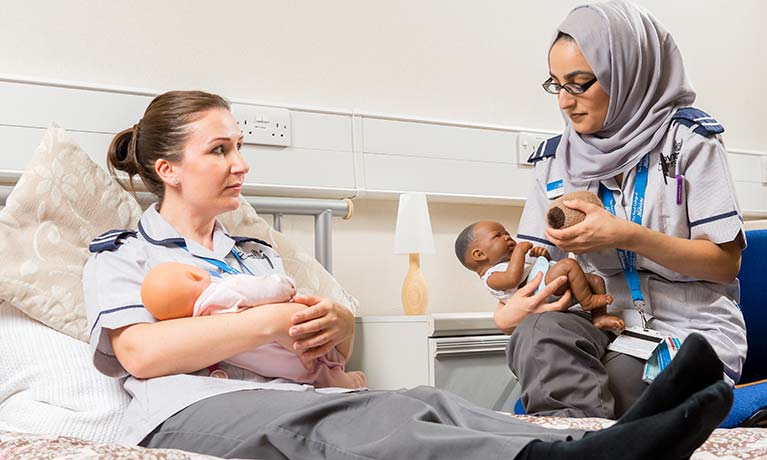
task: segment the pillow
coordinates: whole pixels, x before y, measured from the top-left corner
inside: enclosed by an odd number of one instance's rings
[[[0,252],[6,261],[14,261],[0,266],[0,300],[4,300],[28,315],[56,330],[83,341],[88,341],[87,326],[82,289],[82,269],[90,254],[87,248],[94,237],[110,229],[134,229],[143,211],[135,199],[114,179],[90,158],[62,128],[53,125],[46,132],[28,167],[13,190],[0,214]],[[355,311],[357,303],[315,259],[270,226],[242,197],[240,208],[221,217],[230,234],[256,237],[268,241],[282,256],[286,271],[294,278],[301,293],[327,297]]]
[[[122,414],[128,403],[129,397],[122,388],[121,381],[101,375],[92,364],[91,348],[86,344],[51,329],[27,316],[6,302],[0,302],[0,355],[2,361],[0,367],[0,431],[69,436],[105,443],[114,441],[120,430]]]
[[[13,305],[28,315],[55,329],[80,340],[87,341],[87,323],[82,292],[82,268],[89,255],[88,244],[96,236],[113,228],[134,228],[141,214],[141,209],[135,199],[90,158],[62,128],[52,125],[46,132],[29,165],[6,201],[6,206],[0,213],[0,251],[5,261],[0,268],[0,298]]]

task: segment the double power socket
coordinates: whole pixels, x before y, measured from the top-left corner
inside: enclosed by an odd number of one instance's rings
[[[244,104],[232,104],[232,112],[243,135],[243,143],[248,144],[280,146],[286,147],[291,145],[292,135],[291,136],[292,127],[290,110],[286,109]]]

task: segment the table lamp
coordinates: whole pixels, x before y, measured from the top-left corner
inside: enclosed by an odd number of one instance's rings
[[[394,254],[409,254],[409,270],[404,280],[402,288],[402,302],[404,311],[408,315],[421,315],[425,314],[428,302],[428,293],[425,280],[420,268],[420,253],[434,253],[434,244],[426,197],[424,193],[406,193],[400,195],[395,234],[394,249]]]

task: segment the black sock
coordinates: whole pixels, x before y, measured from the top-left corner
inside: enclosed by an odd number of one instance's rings
[[[646,417],[673,408],[693,394],[723,379],[723,365],[716,353],[703,336],[697,333],[692,333],[684,342],[682,346],[671,362],[655,379],[635,404],[620,418],[620,423],[628,422]]]
[[[592,432],[578,441],[530,442],[514,460],[565,460],[608,459],[641,460],[647,459],[660,460],[679,460],[689,458],[697,447],[703,443],[729,412],[732,402],[732,390],[728,384],[718,381],[691,396],[672,409],[636,420],[618,423],[601,431]]]

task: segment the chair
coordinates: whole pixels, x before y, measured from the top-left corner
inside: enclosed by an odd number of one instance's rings
[[[746,234],[748,247],[743,251],[741,267],[738,277],[740,282],[741,292],[740,304],[747,328],[748,353],[739,385],[735,389],[733,406],[730,413],[720,426],[724,428],[745,427],[767,427],[767,269],[760,263],[767,261],[767,230],[748,230]],[[526,414],[520,398],[514,406],[514,414]]]
[[[746,427],[767,426],[767,271],[762,263],[767,261],[767,230],[748,230],[746,234],[748,247],[743,251],[741,267],[738,277],[740,281],[741,293],[740,304],[747,328],[748,352],[740,382],[735,391],[735,398],[732,410],[720,427],[729,428],[740,426]]]

